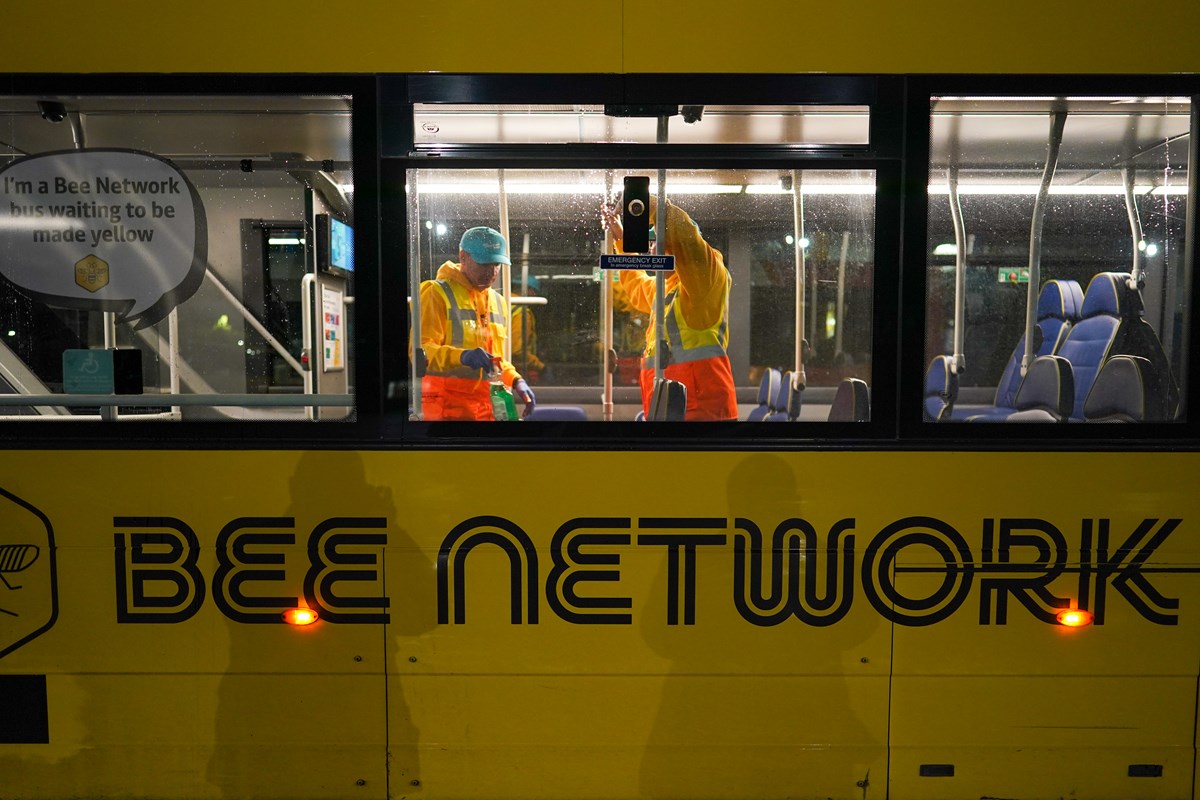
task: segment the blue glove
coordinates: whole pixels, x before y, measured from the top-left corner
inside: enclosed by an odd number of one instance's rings
[[[462,352],[460,358],[461,363],[466,367],[490,372],[492,368],[492,355],[482,348],[476,348]]]
[[[514,382],[512,387],[514,395],[521,399],[525,405],[522,413],[522,417],[527,417],[536,408],[536,399],[533,392],[525,380],[519,378]]]

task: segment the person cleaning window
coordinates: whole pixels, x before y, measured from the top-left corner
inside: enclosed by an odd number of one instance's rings
[[[687,389],[685,421],[736,420],[738,416],[735,387],[728,355],[728,307],[731,277],[720,252],[706,242],[697,225],[685,211],[667,200],[667,242],[657,242],[659,252],[675,256],[675,269],[666,274],[664,323],[669,351],[664,355],[664,378],[682,383]],[[642,270],[621,270],[619,280],[623,293],[633,309],[652,315],[647,329],[640,381],[644,412],[648,417],[654,384],[654,356],[658,341],[652,314],[656,279]],[[602,222],[612,232],[616,251],[622,252],[621,204],[602,207]],[[650,196],[649,224],[653,227],[656,220],[657,198]]]
[[[499,231],[483,226],[468,229],[460,239],[459,263],[447,261],[439,268],[436,279],[422,282],[420,289],[420,337],[427,361],[427,369],[422,381],[424,420],[495,420],[491,397],[492,377],[495,372],[505,388],[524,403],[523,417],[528,416],[536,406],[535,394],[513,364],[503,359],[507,335],[507,309],[503,297],[492,288],[502,264],[511,264],[507,243]]]

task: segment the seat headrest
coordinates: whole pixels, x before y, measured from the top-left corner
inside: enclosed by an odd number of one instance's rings
[[[1135,356],[1118,355],[1110,358],[1098,373],[1083,406],[1083,417],[1089,420],[1117,419],[1132,422],[1155,421],[1160,418],[1158,398],[1155,393],[1155,379],[1151,362],[1147,359]]]
[[[838,385],[828,415],[828,421],[869,421],[869,396],[867,384],[860,379],[852,378],[844,378]]]
[[[786,411],[789,407],[789,402],[792,379],[792,371],[782,372],[779,383],[776,390],[773,407],[776,411]]]
[[[958,392],[958,375],[953,372],[949,357],[940,354],[932,359],[926,371],[924,387],[923,417],[926,422],[939,422],[949,417]]]
[[[1105,272],[1096,274],[1090,281],[1084,296],[1081,317],[1085,319],[1098,315],[1120,316],[1122,309],[1122,300],[1125,296],[1127,281],[1129,277],[1128,273]]]
[[[764,372],[761,378],[757,400],[758,405],[770,405],[776,398],[779,392],[779,386],[781,378],[780,371],[774,368],[767,368]]]
[[[1039,321],[1051,318],[1074,322],[1080,318],[1083,302],[1083,293],[1078,283],[1073,280],[1050,280],[1044,284],[1039,295],[1037,312]]]
[[[1072,366],[1068,360],[1060,356],[1048,355],[1034,359],[1016,395],[1015,405],[1019,410],[1040,409],[1048,412],[1059,420],[1066,420],[1074,406],[1075,394]]]
[[[932,359],[927,369],[925,377],[924,392],[925,396],[934,395],[943,395],[948,393],[951,382],[952,373],[948,357],[940,355]]]

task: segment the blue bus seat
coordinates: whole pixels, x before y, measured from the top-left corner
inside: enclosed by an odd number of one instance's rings
[[[780,381],[774,399],[771,404],[771,413],[763,420],[770,422],[784,422],[789,421],[790,408],[793,401],[792,394],[792,386],[793,372],[786,371],[781,374]],[[798,417],[799,399],[798,393],[794,399]]]
[[[1124,280],[1129,276],[1121,273],[1106,272],[1095,275],[1089,283],[1084,296],[1081,319],[1071,327],[1064,342],[1060,345],[1058,353],[1069,361],[1073,371],[1075,387],[1075,404],[1071,417],[1076,420],[1083,420],[1083,404],[1101,367],[1112,352],[1120,324],[1123,308],[1128,302]]]
[[[924,386],[923,419],[927,422],[938,422],[950,419],[958,392],[958,376],[952,371],[949,356],[939,355],[932,359],[926,371]]]
[[[868,386],[865,381],[855,378],[845,378],[838,385],[828,416],[828,421],[833,422],[841,421],[858,422],[865,422],[870,420],[870,407]]]
[[[1037,341],[1034,350],[1034,358],[1055,354],[1066,339],[1073,324],[1081,318],[1083,293],[1075,280],[1049,280],[1043,285],[1038,297],[1036,337]],[[1025,337],[1023,333],[1013,350],[998,384],[992,407],[962,410],[954,416],[975,422],[1008,420],[1017,409],[1016,397],[1023,380],[1020,367],[1024,355]]]
[[[1056,354],[1073,324],[1080,319],[1083,305],[1083,292],[1078,282],[1073,280],[1049,280],[1044,283],[1039,293],[1037,309],[1037,328],[1041,336],[1033,353],[1034,357]],[[994,405],[998,408],[1015,408],[1015,399],[1022,380],[1020,365],[1024,356],[1025,338],[1023,333],[1011,355],[997,387]]]
[[[1015,398],[1013,409],[1005,415],[991,413],[968,417],[969,422],[1068,422],[1074,407],[1075,395],[1073,368],[1069,361],[1061,356],[1049,355],[1036,358],[1031,364]]]
[[[1155,374],[1155,368],[1151,360],[1137,356],[1117,355],[1108,359],[1095,379],[1083,407],[1084,419],[1089,422],[1138,422],[1157,421],[1165,418],[1166,402],[1160,391],[1160,382]]]
[[[762,421],[773,412],[773,404],[778,393],[781,380],[781,374],[779,370],[774,368],[767,368],[763,373],[760,383],[757,398],[757,406],[748,413],[745,421]]]

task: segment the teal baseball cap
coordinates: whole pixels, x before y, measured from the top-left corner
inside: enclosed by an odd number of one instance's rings
[[[464,233],[460,241],[460,249],[468,254],[477,264],[490,264],[499,263],[511,265],[507,244],[503,236],[497,231],[488,227],[481,226],[469,229]]]

